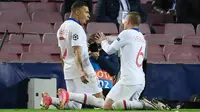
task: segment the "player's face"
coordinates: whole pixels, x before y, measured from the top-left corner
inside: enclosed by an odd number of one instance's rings
[[[79,19],[80,18],[79,20],[81,24],[86,24],[86,23],[89,19],[90,16],[88,7],[84,6],[80,9]]]

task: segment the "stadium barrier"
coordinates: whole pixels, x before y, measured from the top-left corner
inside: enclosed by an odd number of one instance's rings
[[[27,92],[28,85],[29,79],[34,78],[57,78],[57,88],[66,88],[66,87],[63,75],[62,68],[61,64],[55,63],[2,63],[0,66],[0,108],[27,108],[28,97]],[[155,98],[159,98],[171,100],[188,101],[192,95],[196,94],[200,94],[200,80],[199,82],[200,76],[199,71],[200,65],[191,65],[171,64],[148,64],[147,66],[146,83],[146,87],[143,96],[145,96],[149,99]]]

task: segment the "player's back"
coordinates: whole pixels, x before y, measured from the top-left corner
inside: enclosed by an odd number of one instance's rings
[[[127,29],[129,30],[124,30],[122,35],[124,40],[119,40],[121,41],[125,41],[126,44],[120,49],[121,55],[121,77],[127,85],[128,84],[132,84],[134,85],[139,84],[143,84],[145,83],[144,74],[143,70],[142,65],[144,59],[144,55],[146,44],[146,42],[144,38],[143,34],[136,29]]]
[[[87,54],[87,52],[85,53],[84,51],[87,51],[87,46],[86,35],[84,30],[80,24],[74,20],[67,20],[62,24],[57,33],[58,43],[59,46],[61,50],[61,55],[64,62],[64,72],[66,72],[67,76],[66,75],[64,76],[68,79],[80,77],[79,73],[78,72],[75,60],[73,53],[73,51],[72,46],[76,46],[77,43],[77,46],[81,46],[82,50],[83,50],[81,55]]]

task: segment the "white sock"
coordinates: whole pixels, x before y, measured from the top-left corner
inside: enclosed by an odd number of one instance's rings
[[[117,101],[112,104],[112,109],[115,110],[139,110],[143,109],[150,110],[155,110],[155,108],[150,104],[142,101],[138,101],[134,100],[135,101],[128,101],[125,100],[121,101]]]
[[[72,109],[76,110],[77,109],[81,109],[82,108],[82,104],[79,103],[74,101],[69,101],[69,102],[65,104],[65,109]]]
[[[60,103],[59,98],[55,97],[51,97],[52,99],[52,105],[56,107],[57,109]]]
[[[88,105],[93,106],[99,108],[103,108],[104,100],[103,98],[97,98],[91,95],[87,96],[89,95],[84,94],[70,93],[69,94],[69,99],[73,101],[79,102],[79,103]]]
[[[65,109],[81,109],[82,105],[82,104],[72,101],[70,101],[66,104],[65,105]],[[60,103],[60,102],[59,98],[55,97],[51,97],[52,99],[52,105],[56,107],[57,109],[58,107]]]

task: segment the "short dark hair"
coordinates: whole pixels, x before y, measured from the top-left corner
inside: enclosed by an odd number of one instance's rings
[[[71,7],[71,11],[75,10],[84,6],[88,7],[87,6],[87,4],[85,2],[81,1],[77,1],[73,3]]]
[[[130,20],[132,24],[137,25],[138,25],[142,22],[141,21],[140,13],[136,12],[130,12],[128,13],[129,19]]]

